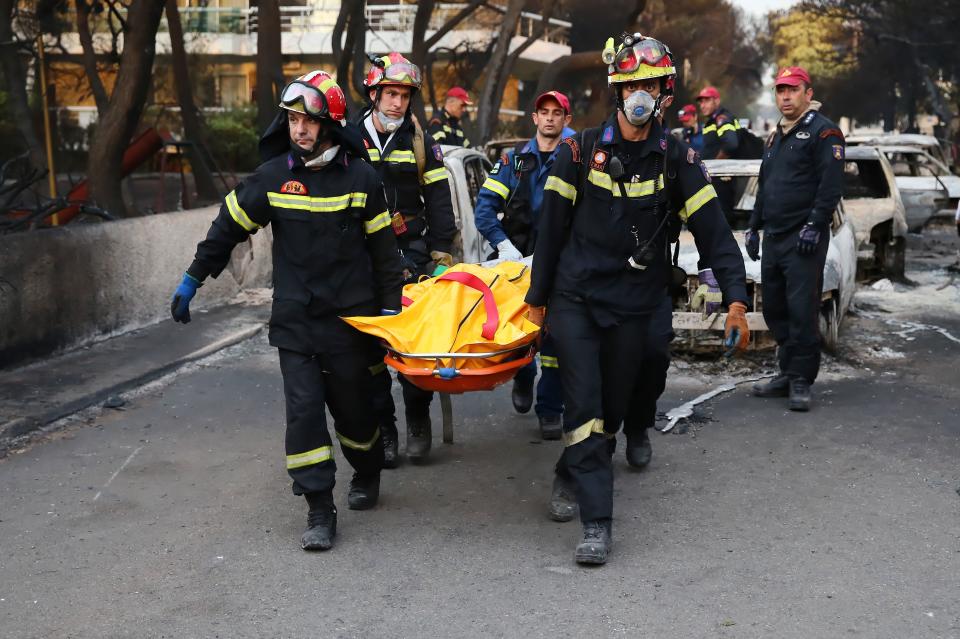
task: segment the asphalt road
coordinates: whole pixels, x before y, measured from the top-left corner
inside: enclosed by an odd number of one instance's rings
[[[533,416],[517,416],[509,407],[509,389],[455,398],[456,444],[440,444],[437,405],[433,464],[385,471],[380,507],[360,514],[345,507],[349,468],[341,463],[337,493],[341,530],[333,552],[304,554],[297,543],[305,522],[305,505],[291,494],[283,462],[283,406],[276,355],[261,335],[132,398],[124,408],[93,415],[0,462],[0,636],[5,637],[781,637],[960,637],[960,385],[957,380],[960,316],[944,311],[888,314],[873,302],[846,322],[846,345],[816,388],[815,410],[792,415],[781,401],[751,398],[743,387],[700,406],[695,420],[654,439],[654,463],[643,473],[630,472],[618,451],[614,553],[606,567],[587,569],[572,562],[579,525],[549,522],[544,511],[559,443],[539,441]],[[755,373],[771,359],[745,364],[682,359],[675,368],[661,407],[666,410],[727,380]],[[890,319],[929,327],[911,330],[889,324]]]

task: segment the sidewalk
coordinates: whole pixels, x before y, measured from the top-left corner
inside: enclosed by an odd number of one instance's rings
[[[186,326],[167,320],[19,368],[0,371],[0,457],[9,441],[78,411],[102,403],[112,396],[135,388],[160,377],[186,364],[256,335],[266,326],[270,311],[270,303],[254,305],[236,303],[193,313],[193,321]]]

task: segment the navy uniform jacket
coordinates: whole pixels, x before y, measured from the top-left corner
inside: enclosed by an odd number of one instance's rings
[[[844,136],[833,122],[818,112],[811,110],[784,136],[779,126],[769,138],[764,149],[755,206],[749,225],[754,229],[764,228],[768,233],[781,233],[795,230],[809,221],[823,228],[828,227],[841,196],[843,187],[845,143]]]
[[[464,147],[469,147],[470,143],[465,134],[460,123],[460,119],[452,116],[442,109],[440,114],[431,119],[428,125],[427,133],[437,142],[441,144]]]
[[[199,243],[194,260],[186,272],[201,282],[209,275],[217,277],[227,265],[233,247],[270,223],[273,231],[273,310],[270,328],[270,344],[287,349],[310,352],[308,317],[314,316],[376,313],[380,308],[401,309],[402,268],[378,176],[369,164],[341,150],[330,164],[317,170],[305,167],[301,158],[285,153],[265,162],[227,195],[205,239]]]
[[[397,233],[401,247],[404,251],[411,242],[424,237],[428,251],[451,252],[453,238],[457,232],[447,171],[444,165],[441,147],[424,135],[426,161],[423,176],[419,176],[413,145],[415,126],[412,120],[407,118],[382,150],[365,125],[365,120],[359,123],[371,162],[382,180],[386,203],[391,215],[400,212],[407,230]]]
[[[653,312],[668,294],[667,232],[653,233],[664,215],[674,216],[676,222],[685,222],[694,236],[703,263],[712,267],[723,290],[725,303],[736,301],[747,302],[743,258],[718,202],[716,192],[698,155],[684,143],[667,134],[657,120],[653,122],[637,163],[623,163],[627,166],[638,166],[636,173],[615,181],[609,173],[611,158],[626,155],[616,116],[612,115],[601,128],[585,131],[578,137],[564,140],[545,186],[538,240],[526,302],[533,306],[547,305],[551,296],[558,294],[589,303],[592,308],[616,316]],[[629,266],[627,262],[639,243],[654,237],[660,258],[642,272]],[[592,139],[591,148],[580,148],[582,141]],[[658,199],[660,218],[653,214]]]
[[[477,229],[494,248],[508,237],[499,218],[498,213],[505,210],[520,188],[520,179],[527,179],[526,194],[528,201],[532,237],[530,244],[534,244],[537,225],[543,200],[543,192],[546,181],[562,145],[558,145],[545,162],[541,162],[537,140],[530,139],[521,151],[519,161],[534,164],[533,170],[523,171],[523,177],[519,177],[515,163],[516,149],[509,149],[494,166],[489,176],[480,189],[475,210],[475,221]],[[516,246],[520,251],[524,251],[524,246]]]
[[[739,144],[737,131],[740,127],[739,123],[727,109],[719,107],[705,123],[702,130],[703,139],[702,144],[702,158],[707,159],[716,159],[720,151],[724,151],[730,159],[735,157]]]

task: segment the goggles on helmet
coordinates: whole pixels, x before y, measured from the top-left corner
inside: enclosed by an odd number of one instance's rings
[[[650,66],[656,66],[665,57],[670,55],[669,50],[660,41],[650,38],[636,39],[628,34],[624,41],[624,47],[617,53],[613,63],[616,73],[623,74],[635,72],[643,64]]]
[[[383,69],[383,79],[380,83],[400,83],[406,85],[411,85],[420,86],[422,80],[420,70],[416,65],[406,62],[400,62],[391,64]]]
[[[285,87],[281,95],[281,106],[288,107],[292,107],[299,101],[301,102],[307,115],[318,118],[325,118],[330,116],[327,101],[323,94],[318,88],[300,81],[293,81]]]

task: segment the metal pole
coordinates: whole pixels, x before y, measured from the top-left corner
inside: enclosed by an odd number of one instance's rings
[[[48,89],[46,77],[43,37],[41,33],[37,36],[41,93],[41,103],[43,114],[43,119],[48,172],[49,190],[51,199],[57,199],[56,177],[53,155],[52,138],[49,114],[48,95]],[[55,212],[51,217],[51,225],[58,226],[58,216]]]

